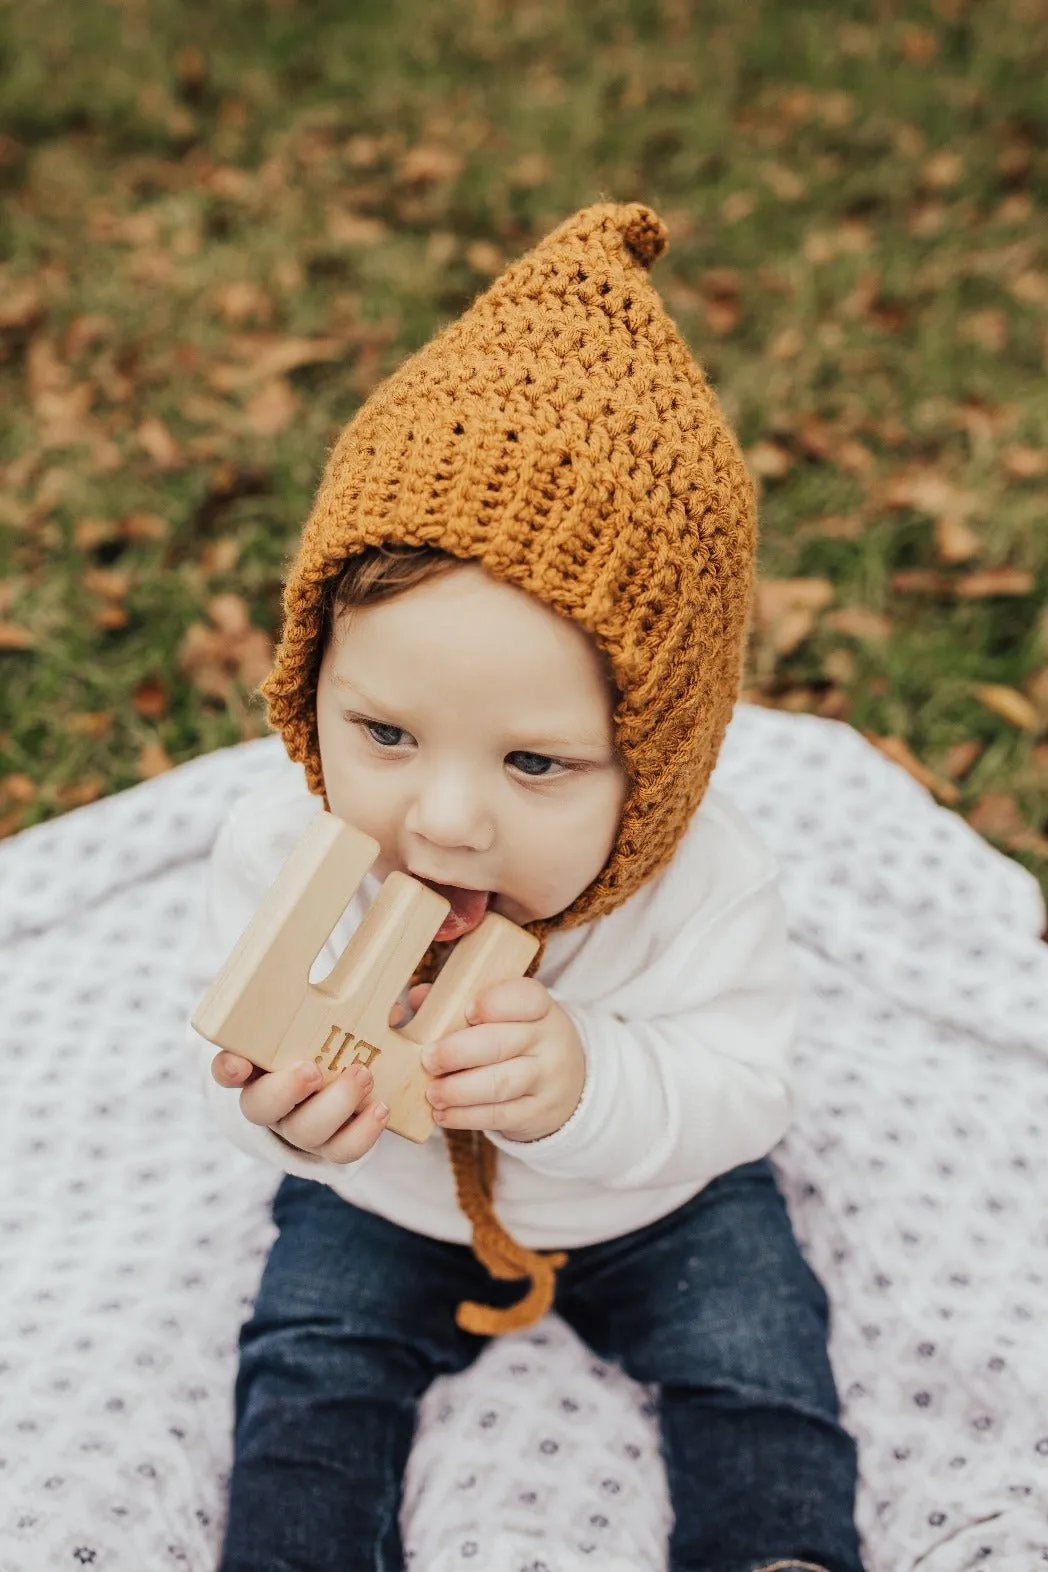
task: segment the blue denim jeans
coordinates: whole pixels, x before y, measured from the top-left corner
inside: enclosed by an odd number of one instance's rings
[[[827,1304],[823,1290],[799,1251],[769,1165],[764,1161],[742,1166],[718,1179],[681,1208],[647,1227],[600,1244],[574,1249],[558,1278],[557,1310],[599,1356],[617,1362],[638,1381],[659,1384],[661,1433],[675,1521],[669,1551],[671,1572],[753,1572],[766,1567],[816,1566],[830,1572],[863,1572],[852,1513],[856,1478],[854,1443],[838,1423],[838,1403],[826,1349]],[[519,1296],[520,1285],[494,1283],[469,1249],[411,1233],[343,1201],[326,1186],[288,1177],[274,1200],[278,1231],[250,1320],[242,1330],[236,1396],[236,1440],[222,1572],[402,1572],[398,1518],[402,1479],[421,1395],[437,1376],[465,1369],[485,1341],[458,1329],[453,1312],[464,1297],[504,1305]]]

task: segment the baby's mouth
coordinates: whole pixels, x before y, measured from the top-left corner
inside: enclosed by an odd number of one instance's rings
[[[434,937],[437,942],[454,942],[471,932],[479,926],[486,914],[491,897],[491,892],[468,889],[437,883],[428,879],[419,880],[451,903],[451,908]]]

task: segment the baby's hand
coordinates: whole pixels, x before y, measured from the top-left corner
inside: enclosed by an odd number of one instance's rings
[[[480,994],[468,1016],[469,1025],[428,1047],[422,1054],[423,1067],[436,1078],[426,1091],[437,1123],[443,1128],[495,1131],[517,1141],[533,1141],[558,1131],[577,1108],[583,1090],[586,1071],[584,1050],[573,1023],[540,982],[533,978],[508,981]],[[417,1009],[423,990],[412,990],[411,1005]]]
[[[269,1128],[292,1146],[340,1165],[358,1160],[375,1144],[389,1117],[388,1107],[380,1103],[359,1111],[373,1086],[373,1075],[363,1064],[355,1063],[331,1074],[308,1061],[266,1073],[244,1058],[227,1051],[217,1054],[210,1065],[213,1078],[224,1087],[242,1086],[240,1106],[245,1118],[253,1124]]]

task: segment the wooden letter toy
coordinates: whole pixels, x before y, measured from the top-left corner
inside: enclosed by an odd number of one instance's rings
[[[425,1142],[434,1124],[425,1092],[429,1079],[421,1064],[421,1048],[466,1024],[465,1011],[480,990],[523,974],[537,951],[538,940],[506,919],[490,911],[476,929],[459,940],[416,1016],[403,1030],[388,1026],[391,1010],[451,908],[448,900],[407,874],[392,872],[330,973],[321,982],[309,982],[311,966],[379,852],[378,842],[323,810],[314,817],[191,1019],[195,1029],[211,1042],[269,1071],[309,1059],[330,1070],[359,1060],[369,1066],[375,1079],[370,1101],[383,1101],[390,1107],[389,1129],[413,1141]]]

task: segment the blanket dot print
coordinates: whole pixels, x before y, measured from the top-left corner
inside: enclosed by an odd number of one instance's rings
[[[859,1522],[870,1572],[1028,1572],[1048,1564],[1048,1156],[1048,956],[1038,887],[843,724],[740,707],[714,777],[777,856],[805,1000],[797,1048],[799,1103],[795,1124],[773,1156],[803,1248],[828,1289],[833,1313],[831,1348],[846,1423],[860,1445]],[[0,1328],[0,1572],[89,1567],[98,1572],[212,1572],[222,1537],[238,1327],[248,1313],[273,1231],[267,1209],[279,1175],[226,1146],[208,1125],[182,1026],[195,1000],[186,978],[208,852],[231,802],[288,764],[278,741],[272,738],[212,755],[0,844],[0,1054],[5,1088],[0,1225],[4,1313]],[[657,1396],[595,1359],[557,1319],[489,1347],[472,1370],[426,1394],[405,1484],[403,1519],[409,1572],[663,1572],[670,1517],[657,1435]]]

